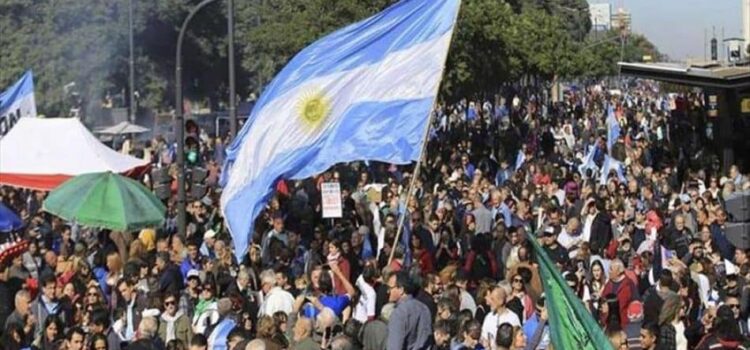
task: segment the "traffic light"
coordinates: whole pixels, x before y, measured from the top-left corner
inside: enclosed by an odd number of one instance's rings
[[[171,186],[172,178],[169,172],[169,168],[165,167],[159,168],[153,168],[151,171],[151,180],[152,190],[155,195],[161,200],[165,200],[169,198],[171,194]]]
[[[193,166],[188,168],[187,172],[189,177],[189,195],[192,200],[200,200],[206,195],[208,187],[205,183],[205,181],[208,175],[208,171],[205,169],[197,166]]]
[[[185,161],[186,166],[192,166],[199,165],[201,160],[200,157],[200,129],[198,124],[193,120],[187,120],[185,123]]]

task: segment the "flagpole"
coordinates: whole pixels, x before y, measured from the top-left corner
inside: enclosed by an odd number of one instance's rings
[[[419,174],[423,160],[426,155],[426,150],[428,141],[429,133],[431,129],[435,114],[435,108],[437,104],[437,96],[441,87],[442,79],[441,83],[436,85],[434,96],[435,96],[426,127],[425,128],[420,153],[415,165],[414,171],[407,192],[407,196],[404,205],[405,206],[403,214],[400,216],[397,228],[397,232],[392,246],[387,265],[389,265],[394,258],[394,254],[402,232],[404,223],[408,208],[408,202],[413,195],[416,180],[419,176]],[[460,13],[462,1],[458,0],[458,8],[454,17],[453,25],[450,44],[455,37],[456,25],[458,17]],[[449,52],[447,52],[444,60],[443,69],[443,74],[446,65]]]
[[[400,216],[397,228],[397,232],[394,240],[394,244],[392,245],[390,255],[388,261],[389,265],[394,258],[394,254],[402,232],[405,219],[407,215],[408,206],[408,202],[413,195],[416,180],[419,176],[419,172],[424,158],[426,154],[426,149],[430,130],[432,126],[434,116],[435,102],[429,115],[427,126],[425,129],[422,141],[422,145],[419,158],[417,160],[407,192],[404,211]]]

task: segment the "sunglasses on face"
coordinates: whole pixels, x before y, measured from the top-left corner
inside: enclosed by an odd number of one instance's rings
[[[176,302],[173,300],[169,300],[171,301],[165,301],[164,305],[167,306],[171,306],[176,305]]]

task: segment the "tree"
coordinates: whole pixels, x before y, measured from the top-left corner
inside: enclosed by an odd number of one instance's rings
[[[442,94],[449,100],[494,90],[502,82],[515,78],[512,74],[518,71],[522,63],[517,57],[510,54],[514,49],[508,39],[514,29],[510,24],[514,15],[511,7],[505,2],[493,0],[474,0],[464,2],[458,18],[458,24],[455,30],[448,57],[446,69],[442,85]]]
[[[324,35],[337,29],[367,17],[383,9],[390,2],[386,0],[341,0],[337,1],[323,0],[285,0],[257,1],[240,3],[237,9],[237,42],[244,46],[244,55],[241,62],[243,67],[248,73],[248,84],[252,91],[258,91],[299,51]]]
[[[441,90],[442,97],[448,101],[494,92],[504,83],[527,78],[542,82],[559,77],[597,77],[616,73],[620,52],[619,41],[591,46],[591,40],[585,37],[591,27],[586,0],[463,0],[448,58]],[[41,113],[53,116],[61,115],[74,103],[82,102],[85,110],[92,110],[108,94],[125,104],[128,91],[128,0],[87,1],[73,0],[5,0],[0,3],[0,48],[0,86],[8,86],[29,68],[35,70],[37,99]],[[236,15],[237,90],[241,96],[259,92],[297,52],[328,33],[369,16],[383,9],[396,0],[252,0],[237,2]],[[168,111],[173,106],[175,45],[179,28],[188,12],[200,0],[173,0],[145,1],[133,0],[135,7],[135,29],[136,87],[140,95],[139,106]],[[184,96],[216,110],[227,100],[226,16],[224,2],[217,1],[202,10],[189,26],[183,50]],[[658,50],[642,36],[632,34],[626,41],[624,56],[627,60],[640,60],[645,52],[658,58]],[[63,89],[73,81],[76,87]]]

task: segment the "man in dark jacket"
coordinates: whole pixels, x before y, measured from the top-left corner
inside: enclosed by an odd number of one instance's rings
[[[594,220],[591,227],[591,235],[590,240],[592,253],[598,255],[602,255],[608,244],[613,238],[611,223],[612,220],[610,216],[606,211],[605,203],[601,200],[596,200],[595,207],[596,212]]]
[[[159,280],[159,292],[163,294],[179,294],[184,286],[182,274],[179,267],[170,261],[169,253],[165,252],[158,252],[156,259],[156,264],[155,268],[157,273],[160,275]]]
[[[0,334],[4,333],[6,321],[13,311],[13,304],[9,301],[15,299],[15,295],[21,288],[23,282],[17,278],[12,278],[9,276],[10,264],[6,264],[5,262],[0,262],[0,298],[3,302],[0,303],[0,324],[4,328],[0,329]]]
[[[433,322],[434,321],[437,313],[437,306],[434,300],[434,296],[436,292],[437,286],[436,282],[439,282],[439,277],[434,274],[427,274],[422,281],[422,288],[416,296],[417,301],[418,300],[427,306],[431,314]]]
[[[658,320],[659,311],[664,300],[664,296],[669,292],[671,287],[674,283],[673,276],[669,270],[662,270],[658,283],[647,290],[644,299],[644,308],[643,324],[656,324]]]
[[[94,309],[91,315],[91,325],[90,330],[92,334],[101,334],[107,338],[108,350],[121,350],[121,344],[120,339],[110,326],[110,316],[106,309],[101,308],[99,309]]]
[[[667,248],[676,252],[678,257],[682,258],[689,253],[689,245],[691,237],[689,230],[685,226],[685,220],[683,215],[677,215],[674,219],[673,225],[666,229],[664,233],[664,244]]]
[[[126,323],[125,321],[123,333],[127,342],[133,340],[141,320],[143,310],[145,310],[148,304],[148,302],[145,294],[141,293],[129,279],[123,278],[118,283],[117,287],[119,294],[123,298],[119,299],[120,305],[124,310]]]
[[[36,337],[41,336],[44,328],[44,324],[48,316],[56,314],[61,316],[64,322],[66,322],[62,311],[63,305],[55,296],[56,282],[54,275],[43,275],[39,284],[41,289],[41,293],[31,305],[31,312],[34,316],[37,323],[36,332]]]
[[[567,250],[558,243],[557,239],[559,230],[552,226],[548,226],[542,234],[544,248],[547,253],[552,260],[561,267],[566,266],[569,260],[569,254]]]

